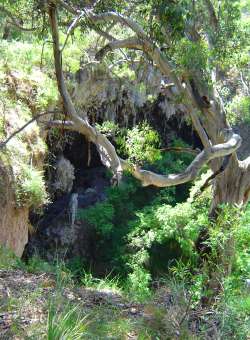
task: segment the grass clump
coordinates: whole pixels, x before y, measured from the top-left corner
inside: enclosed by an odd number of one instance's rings
[[[0,270],[11,269],[22,269],[25,267],[23,263],[20,258],[15,255],[11,250],[6,247],[0,245]]]
[[[48,195],[46,191],[45,182],[43,176],[43,172],[36,169],[31,166],[22,163],[20,174],[18,178],[16,192],[16,201],[19,206],[28,206],[33,208],[38,208],[42,205],[48,203]]]
[[[74,307],[70,306],[65,307],[63,311],[58,310],[52,303],[49,308],[47,322],[47,330],[46,339],[49,340],[77,340],[84,339],[86,334],[87,325],[86,320],[86,316],[82,317],[79,312],[81,307],[77,306]]]

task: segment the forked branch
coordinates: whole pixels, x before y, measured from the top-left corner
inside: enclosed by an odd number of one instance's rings
[[[128,169],[137,179],[141,181],[144,186],[152,185],[160,187],[164,187],[176,185],[190,181],[196,177],[203,166],[213,159],[227,156],[236,151],[239,147],[241,143],[241,136],[231,133],[225,142],[213,146],[208,143],[203,151],[199,153],[185,171],[179,174],[162,175],[133,166],[126,161],[119,158],[114,147],[104,134],[102,134],[89,124],[87,117],[81,118],[76,111],[71,98],[66,87],[62,70],[61,57],[61,52],[59,46],[59,37],[57,20],[56,15],[56,7],[54,3],[50,1],[49,13],[53,42],[54,57],[57,82],[59,91],[63,100],[64,106],[68,114],[72,121],[69,125],[78,132],[83,134],[90,141],[95,143],[100,154],[103,164],[112,170],[117,180],[119,181],[122,171]],[[179,80],[175,77],[169,62],[163,57],[158,48],[151,45],[139,26],[128,19],[113,13],[105,13],[95,17],[99,20],[118,20],[133,29],[138,36],[138,40],[134,39],[120,42],[116,41],[109,44],[109,49],[115,46],[123,44],[131,44],[131,40],[134,45],[138,42],[145,52],[145,49],[151,55],[153,60],[158,64],[159,68],[164,70],[164,74],[173,76],[176,87],[181,89],[181,84],[179,84]],[[141,42],[141,38],[146,38]]]

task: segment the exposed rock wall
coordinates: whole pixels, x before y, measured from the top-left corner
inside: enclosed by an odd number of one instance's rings
[[[21,257],[28,241],[29,219],[29,212],[30,208],[35,206],[37,200],[40,205],[40,197],[45,193],[44,198],[46,194],[42,173],[44,158],[46,151],[46,146],[44,142],[44,136],[38,124],[34,122],[25,129],[10,140],[6,147],[0,148],[0,245],[10,248],[17,256]],[[33,75],[26,74],[6,68],[5,73],[1,73],[0,80],[0,91],[3,95],[1,100],[0,111],[0,142],[3,141],[15,131],[24,125],[33,115],[38,113],[39,109],[36,105],[39,80],[43,79],[41,71],[36,71],[37,79],[32,79]],[[42,182],[42,186],[40,186],[40,178]],[[45,191],[38,191],[42,188]]]
[[[15,195],[12,185],[14,180],[13,176],[8,168],[0,160],[0,244],[13,250],[17,256],[22,256],[23,251],[25,246],[28,241],[28,219],[29,211],[28,207],[16,208]]]
[[[159,108],[165,116],[165,121],[181,109],[181,105],[177,105],[173,99],[175,95],[173,87],[166,85],[167,80],[162,78],[161,74],[150,65],[133,65],[133,71],[135,75],[135,79],[121,78],[113,75],[108,68],[103,65],[90,65],[77,71],[75,78],[74,90],[72,94],[74,102],[83,115],[87,115],[92,122],[102,122],[108,120],[118,124],[122,127],[134,126],[139,121],[147,118],[147,111],[146,106],[155,101],[161,94],[165,94],[159,104]]]

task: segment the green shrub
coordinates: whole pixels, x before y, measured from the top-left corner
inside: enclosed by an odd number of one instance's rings
[[[235,231],[235,259],[233,269],[234,273],[239,276],[246,279],[246,278],[250,278],[250,246],[249,248],[250,240],[250,235],[249,231],[250,227],[250,205],[248,205],[242,216],[241,221],[241,223],[236,226]]]
[[[241,122],[246,123],[250,123],[250,98],[245,96],[241,96],[237,95],[233,99],[231,103],[227,105],[228,116],[230,123],[233,124]]]
[[[129,296],[134,299],[138,301],[142,302],[150,298],[151,294],[151,291],[149,287],[150,287],[151,277],[150,273],[141,267],[137,265],[133,267],[133,271],[129,274],[125,286]]]
[[[84,219],[86,220],[95,227],[97,232],[104,236],[110,233],[113,227],[113,223],[114,211],[113,205],[107,202],[102,202],[104,203],[100,203],[94,204],[96,205],[85,210],[79,209],[78,212],[78,218],[80,219]]]
[[[129,160],[138,164],[146,162],[153,163],[160,158],[160,153],[159,149],[160,139],[158,133],[154,130],[145,122],[144,122],[128,131],[126,139],[126,143],[125,146],[127,155],[128,153]]]
[[[48,203],[48,196],[46,190],[45,184],[42,171],[40,171],[28,165],[22,164],[17,182],[16,193],[16,201],[19,207],[25,205],[34,208],[38,208],[42,205]]]
[[[176,194],[175,188],[165,188],[161,189],[153,187],[142,188],[139,181],[135,180],[131,175],[125,175],[119,187],[112,187],[107,190],[107,199],[89,208],[78,211],[78,218],[91,224],[96,234],[95,239],[95,243],[98,265],[102,264],[108,272],[112,270],[112,273],[126,280],[127,275],[133,272],[133,265],[140,263],[144,267],[144,263],[142,260],[141,251],[145,250],[149,259],[147,270],[150,268],[151,274],[161,270],[166,271],[168,267],[168,262],[182,254],[188,258],[193,252],[193,244],[197,233],[200,226],[205,220],[204,214],[198,214],[200,221],[196,224],[193,216],[197,215],[195,210],[192,214],[191,204],[178,205],[175,209],[172,207],[177,201],[187,197],[188,190],[188,186],[182,186],[180,193]],[[148,166],[149,169],[153,168],[160,171],[164,169],[165,173],[183,170],[192,160],[193,156],[189,154],[171,152],[162,154],[162,158],[153,164]],[[181,218],[189,221],[188,227],[182,227],[185,223],[181,222]],[[172,213],[168,219],[168,225],[166,225],[165,216]],[[181,146],[184,144],[180,141],[176,141],[175,145]],[[156,256],[159,250],[161,260]],[[157,267],[157,263],[160,263],[160,268],[153,270]],[[183,217],[177,215],[182,211]],[[176,220],[171,216],[176,214]],[[181,225],[176,230],[176,225]],[[95,265],[91,264],[94,271]],[[85,263],[88,269],[88,262]]]
[[[10,269],[14,269],[18,268],[20,269],[24,268],[24,264],[22,262],[11,250],[6,247],[0,245],[0,270],[4,270],[5,269],[9,270]]]
[[[121,285],[118,277],[114,277],[110,274],[106,276],[103,278],[97,278],[93,276],[91,272],[89,272],[83,271],[83,273],[81,277],[81,282],[84,286],[89,288],[93,288],[97,290],[110,290],[114,292],[119,293],[121,292],[121,288],[120,290]]]

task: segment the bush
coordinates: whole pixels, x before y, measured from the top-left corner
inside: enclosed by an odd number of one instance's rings
[[[45,184],[42,171],[40,171],[28,165],[22,164],[17,182],[16,195],[16,201],[19,206],[28,206],[34,208],[38,208],[42,205],[48,203],[48,196],[46,190]]]
[[[250,123],[250,98],[245,96],[238,96],[237,94],[227,108],[228,112],[228,117],[231,124],[235,124],[241,122],[246,123]]]
[[[130,297],[140,302],[142,302],[151,297],[151,291],[149,287],[150,285],[151,279],[151,275],[146,270],[141,267],[137,265],[135,266],[134,266],[133,270],[128,276],[126,283],[126,289]]]
[[[24,265],[20,259],[9,249],[5,247],[0,245],[0,270],[9,269],[24,268]]]
[[[158,133],[154,130],[145,122],[140,125],[133,128],[133,129],[129,130],[126,138],[126,142],[125,146],[127,155],[128,153],[129,160],[138,164],[146,162],[153,163],[160,158],[160,153],[159,149],[160,139]]]

